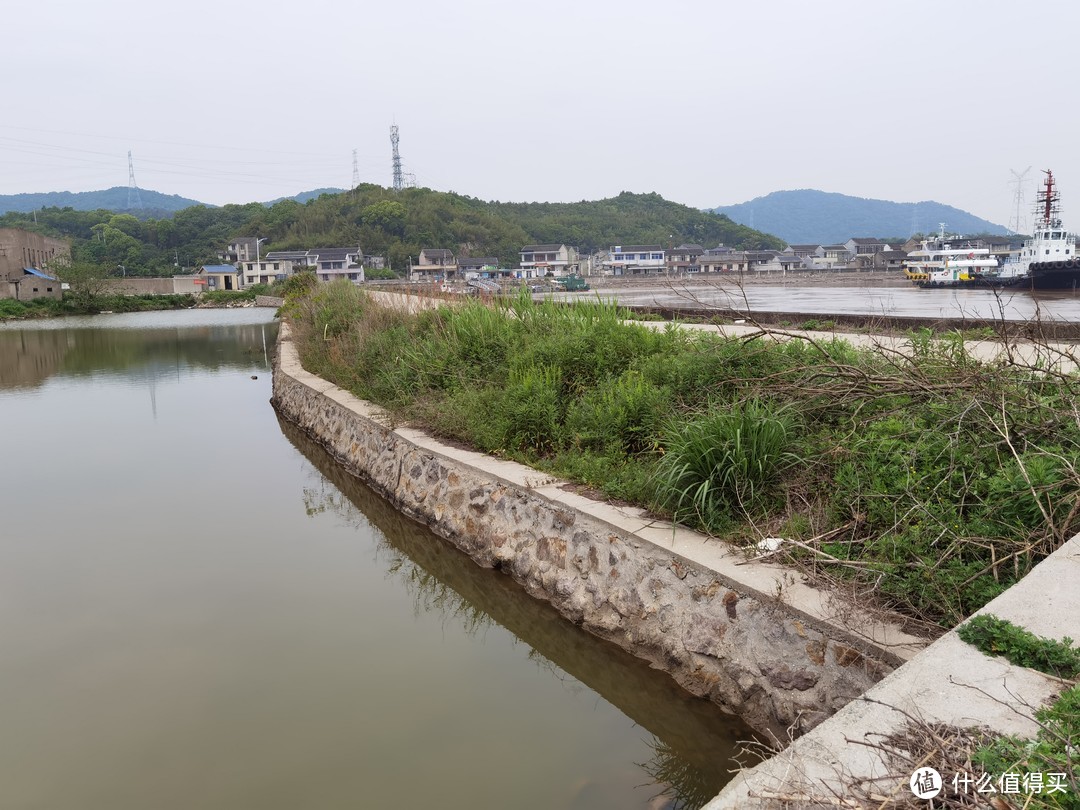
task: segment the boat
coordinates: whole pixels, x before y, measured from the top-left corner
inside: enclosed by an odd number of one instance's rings
[[[904,274],[919,288],[975,286],[984,278],[1001,274],[1001,266],[997,258],[986,248],[954,243],[946,238],[943,223],[938,239],[923,241],[921,248],[909,253],[903,264]]]
[[[1060,196],[1051,170],[1046,170],[1044,183],[1037,200],[1036,213],[1037,221],[1031,237],[1025,240],[1019,254],[1013,257],[1002,266],[1000,278],[987,278],[991,286],[1021,287],[1034,290],[1052,290],[1075,289],[1080,286],[1080,259],[1077,255],[1077,237],[1063,228],[1060,216]]]

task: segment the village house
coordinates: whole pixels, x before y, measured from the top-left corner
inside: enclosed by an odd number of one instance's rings
[[[724,248],[706,251],[700,259],[701,273],[706,274],[722,274],[754,272],[760,270],[778,255],[778,251],[737,251]],[[802,261],[791,255],[791,261]],[[780,269],[778,263],[775,268]]]
[[[667,252],[666,263],[666,268],[669,275],[693,274],[700,272],[700,257],[705,253],[705,249],[700,245],[694,244],[682,244]]]
[[[492,277],[500,274],[499,261],[497,257],[462,257],[457,260],[458,271],[467,280],[485,277]]]
[[[525,245],[520,252],[520,266],[522,273],[520,277],[527,278],[542,277],[548,274],[560,276],[570,273],[577,273],[580,269],[578,252],[576,248],[562,244],[545,244],[541,245]]]
[[[344,279],[356,284],[363,283],[365,279],[363,261],[363,254],[359,247],[355,248],[334,248],[315,248],[308,250],[305,257],[308,265],[313,269],[320,281],[327,282]]]
[[[449,249],[427,248],[421,251],[415,264],[410,263],[409,272],[410,281],[440,281],[451,280],[457,276],[458,268],[453,254]]]
[[[609,249],[607,258],[604,262],[604,271],[614,276],[655,275],[662,275],[666,268],[666,253],[661,245],[634,245],[622,246],[616,245]]]

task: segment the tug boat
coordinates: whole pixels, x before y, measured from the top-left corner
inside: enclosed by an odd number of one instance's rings
[[[1046,170],[1044,183],[1037,200],[1036,215],[1038,219],[1031,238],[1025,240],[1019,254],[1004,264],[998,277],[989,277],[985,280],[992,286],[1020,287],[1035,290],[1055,290],[1076,289],[1080,284],[1080,259],[1077,255],[1077,236],[1063,229],[1060,214],[1060,197],[1051,170]]]

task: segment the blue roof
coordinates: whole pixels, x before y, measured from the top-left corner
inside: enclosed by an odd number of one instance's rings
[[[23,268],[25,274],[33,275],[41,278],[54,281],[58,279],[40,271],[34,268]]]
[[[207,274],[222,274],[226,273],[229,274],[238,273],[237,268],[232,265],[207,265],[202,268]]]

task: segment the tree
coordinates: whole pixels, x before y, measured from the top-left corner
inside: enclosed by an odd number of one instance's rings
[[[78,259],[49,267],[63,282],[69,285],[69,291],[77,306],[84,309],[91,309],[97,298],[103,294],[108,287],[110,273],[107,265],[87,261],[82,259]]]

